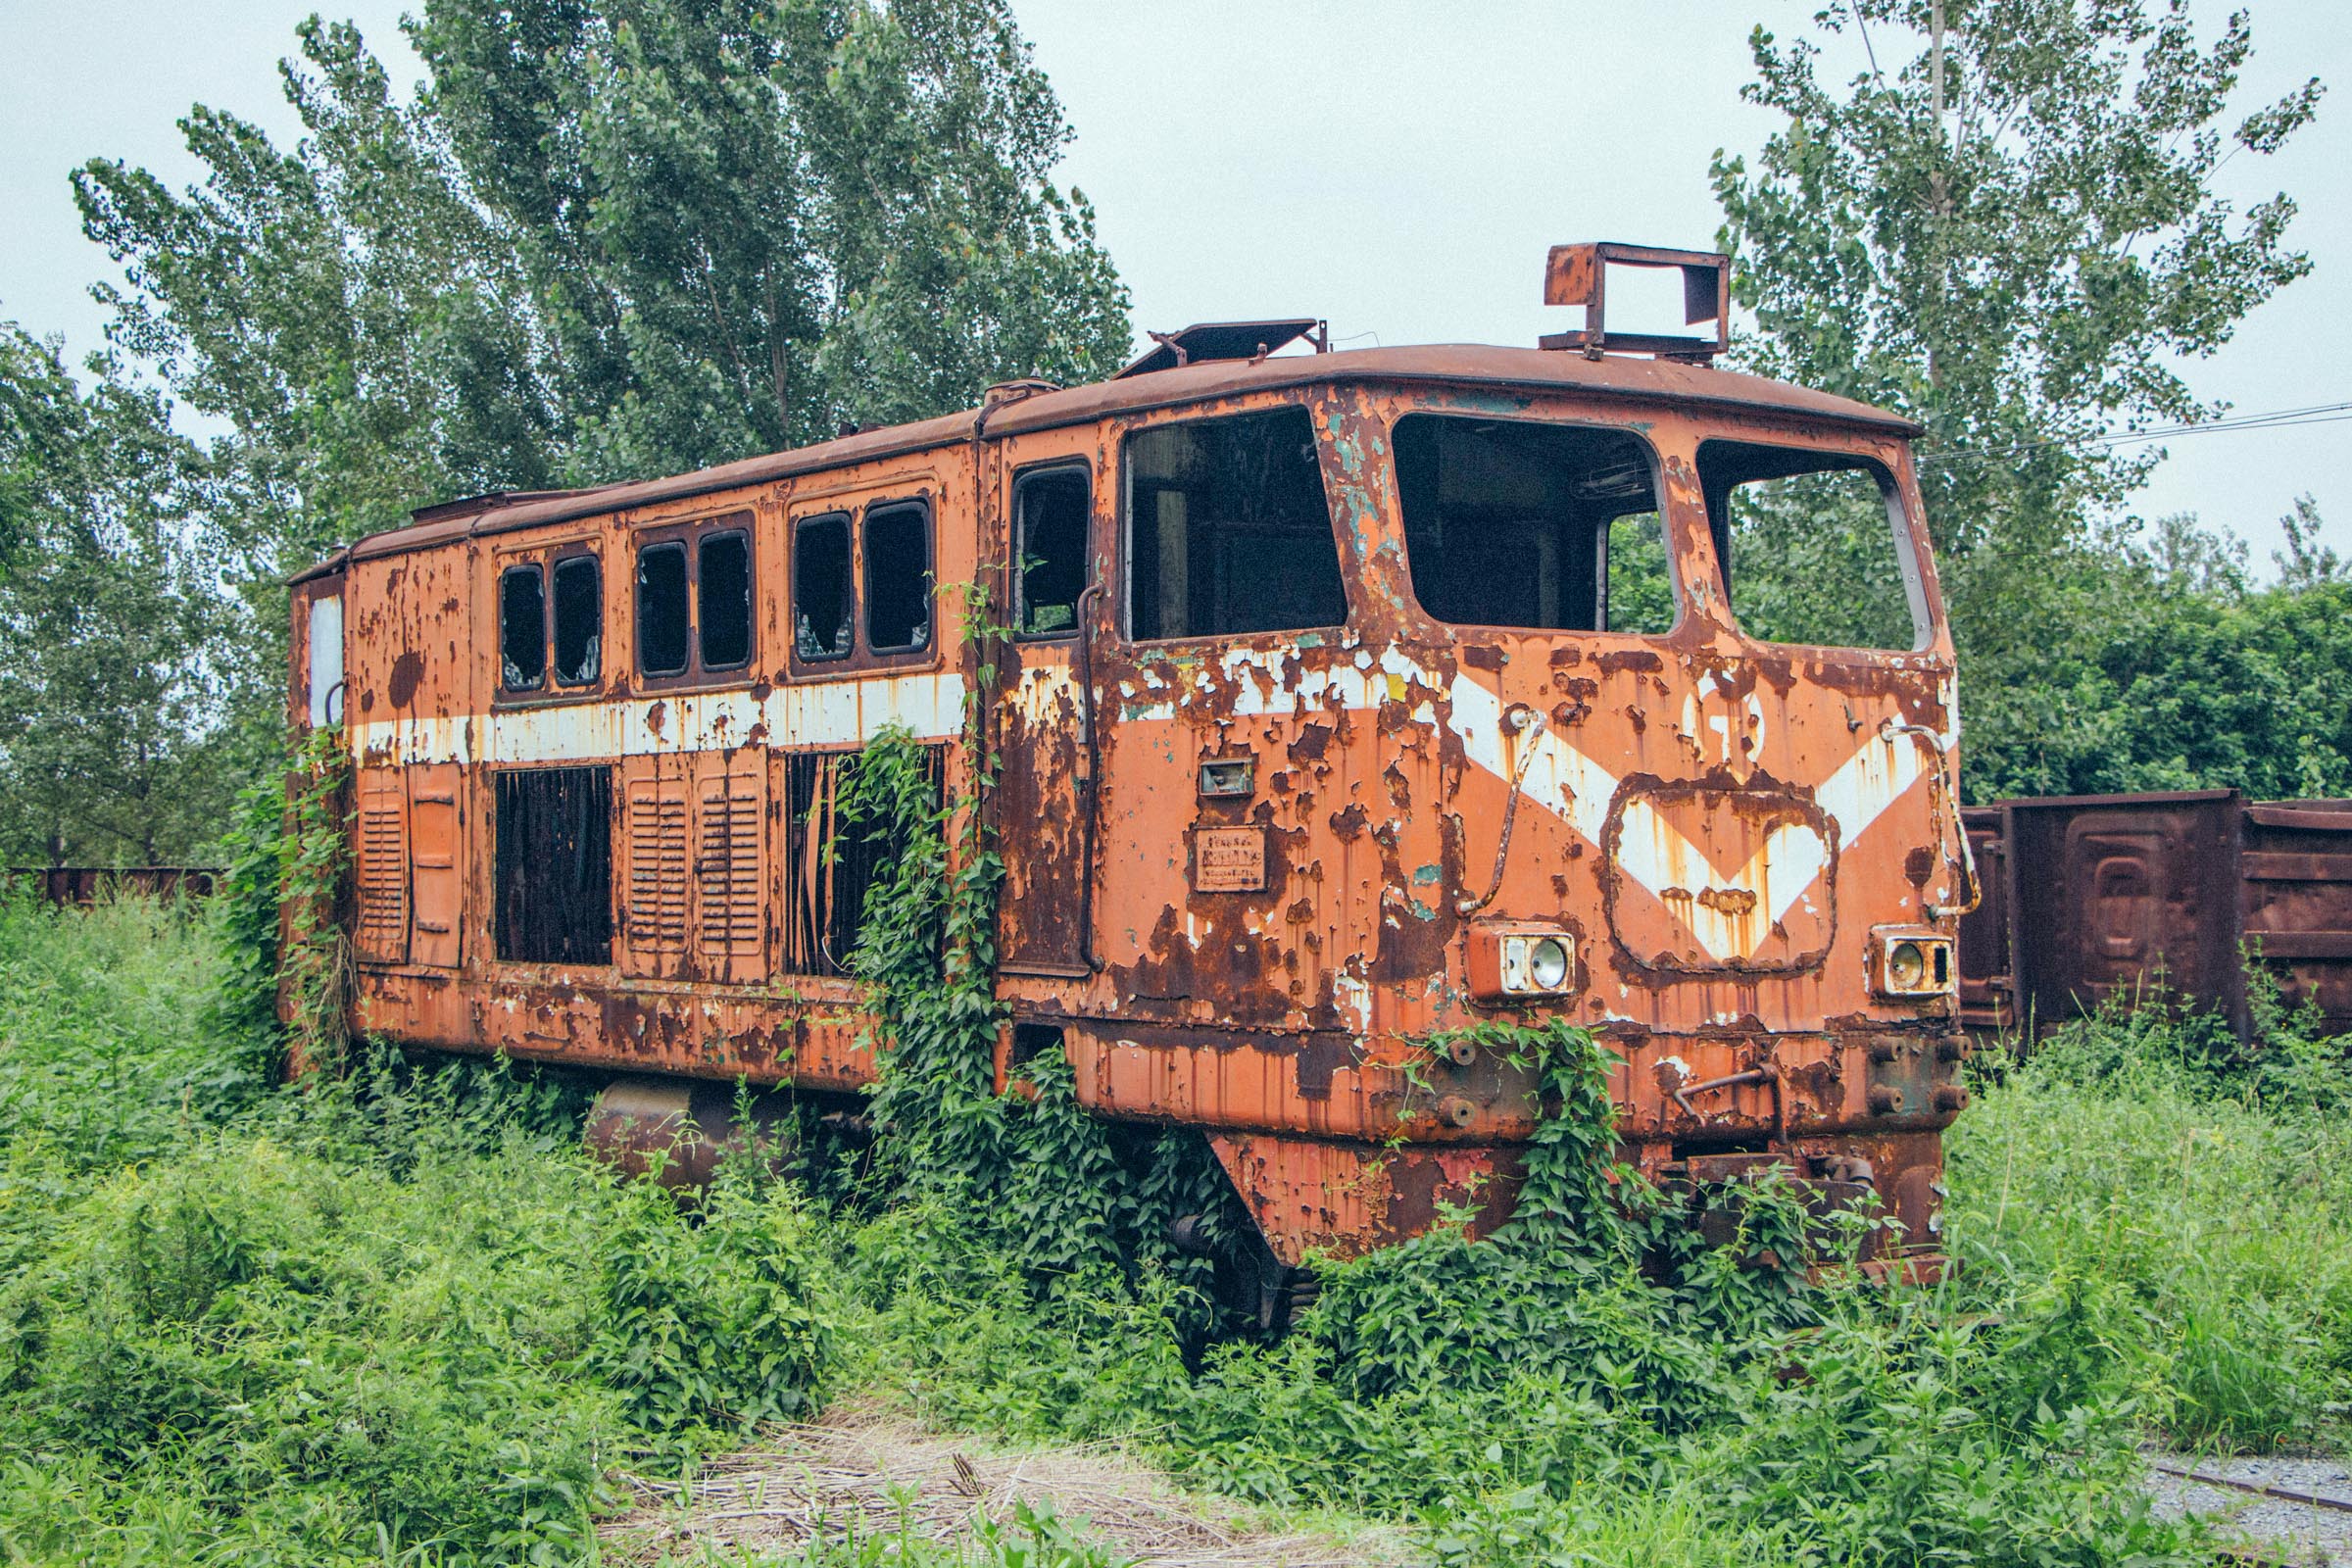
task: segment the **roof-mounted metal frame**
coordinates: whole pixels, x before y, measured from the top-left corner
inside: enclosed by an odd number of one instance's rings
[[[1327,322],[1317,318],[1291,318],[1271,320],[1197,323],[1172,333],[1148,332],[1155,346],[1117,372],[1116,379],[1215,361],[1259,360],[1304,337],[1319,355],[1331,351]]]
[[[1575,350],[1595,361],[1609,352],[1646,354],[1681,363],[1704,364],[1728,348],[1730,290],[1730,257],[1719,253],[1675,250],[1611,242],[1553,246],[1547,256],[1544,295],[1546,305],[1582,305],[1585,309],[1584,328],[1541,336],[1539,346],[1546,350]],[[1604,320],[1606,270],[1611,265],[1677,269],[1682,272],[1686,323],[1714,322],[1712,337],[1607,332]]]

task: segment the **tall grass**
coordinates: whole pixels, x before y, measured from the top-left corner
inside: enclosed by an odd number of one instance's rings
[[[694,1225],[657,1189],[616,1184],[578,1150],[578,1095],[482,1063],[419,1071],[380,1054],[344,1082],[274,1092],[232,1064],[268,1054],[208,1032],[206,1002],[217,959],[208,927],[135,901],[66,915],[0,902],[0,971],[8,978],[0,1077],[0,1561],[281,1563],[578,1561],[594,1556],[592,1521],[617,1463],[674,1463],[699,1448],[735,1443],[759,1419],[805,1413],[830,1348],[807,1279],[804,1206],[782,1186],[732,1190]]]
[[[782,1182],[738,1169],[693,1217],[651,1189],[616,1184],[577,1149],[581,1086],[486,1062],[426,1067],[365,1052],[350,1078],[291,1090],[273,1083],[269,1046],[211,1002],[223,962],[211,925],[137,900],[67,915],[0,899],[0,1562],[587,1563],[619,1468],[677,1467],[852,1389],[1012,1438],[1126,1440],[1197,1484],[1276,1505],[1413,1521],[1435,1562],[2186,1564],[2211,1554],[2197,1533],[2148,1516],[2132,1450],[2145,1438],[2241,1447],[2340,1443],[2352,1349],[2352,1214],[2342,1061],[2284,1019],[2251,1057],[2197,1024],[2115,1015],[2069,1032],[2028,1061],[1982,1075],[1951,1148],[1949,1236],[1964,1271],[1936,1291],[1800,1290],[1729,1254],[1686,1258],[1663,1286],[1617,1232],[1565,1221],[1515,1253],[1445,1234],[1337,1272],[1305,1329],[1276,1347],[1187,1337],[1202,1315],[1184,1275],[1075,1261],[1041,1276],[981,1238],[948,1194],[820,1204]],[[1014,1525],[965,1546],[828,1538],[794,1559],[808,1564],[1094,1564],[1109,1560],[1077,1530]]]
[[[2273,1009],[2260,1047],[2242,1054],[2213,1021],[2117,1010],[2063,1030],[2015,1069],[1979,1083],[1975,1104],[1948,1136],[1954,1235],[1981,1267],[2053,1291],[2080,1287],[2102,1295],[2101,1335],[2144,1390],[2150,1418],[2180,1444],[2235,1449],[2341,1446],[2352,1388],[2352,1071],[2338,1043]]]

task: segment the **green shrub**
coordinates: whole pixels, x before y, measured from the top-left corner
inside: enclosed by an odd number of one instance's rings
[[[811,1412],[814,1387],[830,1356],[830,1328],[811,1303],[805,1216],[788,1188],[722,1179],[710,1193],[700,1227],[683,1226],[667,1194],[646,1185],[625,1192],[600,1241],[604,1274],[584,1369],[620,1395],[628,1418],[643,1431],[675,1437],[724,1425],[749,1434],[760,1421],[802,1418]]]

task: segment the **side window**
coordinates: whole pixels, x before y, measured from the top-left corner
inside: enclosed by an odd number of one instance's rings
[[[743,531],[705,534],[698,545],[698,576],[700,650],[703,669],[715,670],[741,666],[750,661],[752,650],[752,573],[749,535]]]
[[[541,566],[534,563],[507,567],[500,578],[500,615],[503,687],[510,691],[535,690],[543,684],[546,666],[547,643],[545,592]]]
[[[1863,457],[1741,442],[1708,441],[1699,447],[1697,466],[1732,613],[1748,635],[1763,641],[1901,651],[1920,647],[1932,625],[1924,589],[1914,568],[1899,494],[1885,467]]]
[[[867,649],[876,654],[906,652],[928,648],[931,631],[932,580],[928,510],[920,503],[896,503],[869,507],[864,514],[863,549]]]
[[[1664,633],[1675,622],[1676,601],[1660,516],[1651,452],[1643,441],[1626,431],[1534,421],[1413,414],[1397,421],[1393,446],[1413,593],[1428,615],[1446,623],[1537,630]]]
[[[795,528],[793,551],[793,621],[796,658],[805,661],[843,659],[852,652],[854,609],[849,516],[841,513],[802,519]]]
[[[579,685],[595,681],[601,673],[601,641],[603,621],[600,564],[594,555],[579,555],[557,560],[553,568],[555,680],[561,685]]]
[[[1323,486],[1311,419],[1303,407],[1174,423],[1139,431],[1126,440],[1125,563],[1129,633],[1137,641],[1339,626],[1348,616],[1338,548]]]
[[[1064,466],[1022,475],[1015,486],[1014,558],[1018,566],[1015,581],[1015,624],[1017,635],[1026,638],[1061,636],[1075,629],[1077,601],[1087,581],[1091,487],[1090,474],[1082,467]]]
[[[641,675],[665,676],[680,674],[687,668],[689,650],[689,619],[686,547],[682,541],[671,540],[646,545],[637,552],[637,662]]]

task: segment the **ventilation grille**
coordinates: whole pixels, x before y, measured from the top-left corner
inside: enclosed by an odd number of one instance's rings
[[[757,952],[761,944],[763,915],[761,835],[762,801],[756,779],[734,777],[706,780],[701,792],[697,867],[701,898],[701,943],[708,953]]]
[[[679,952],[684,949],[688,915],[687,808],[680,784],[658,780],[631,786],[629,797],[629,858],[628,940],[639,951]]]
[[[387,961],[405,961],[409,922],[408,894],[408,846],[402,791],[397,780],[388,787],[373,787],[363,793],[360,812],[357,879],[359,898],[358,946],[364,956]]]

